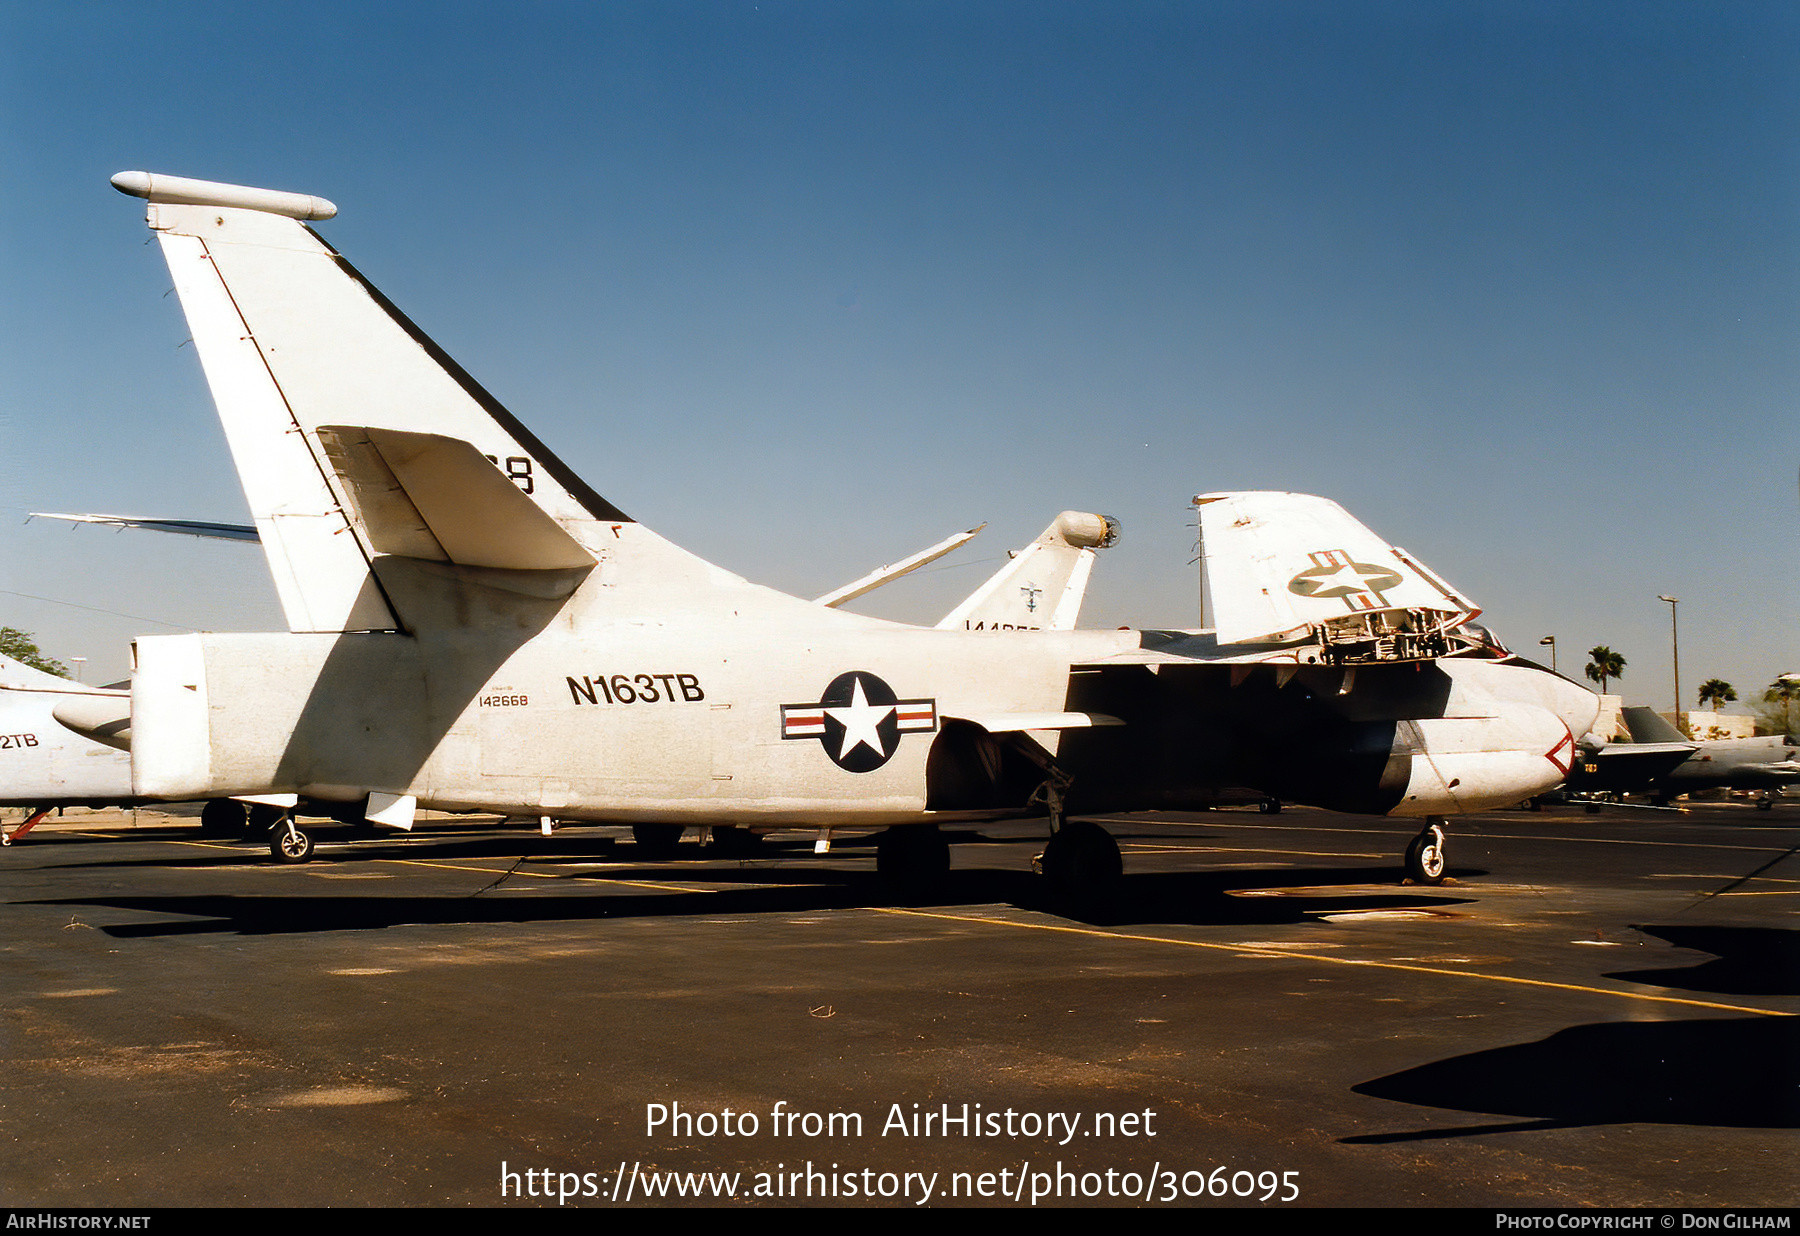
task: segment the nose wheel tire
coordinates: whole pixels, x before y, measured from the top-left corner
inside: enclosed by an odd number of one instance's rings
[[[1417,885],[1437,885],[1443,882],[1447,866],[1445,855],[1445,836],[1441,826],[1431,823],[1408,844],[1405,854],[1406,875]]]
[[[298,864],[308,862],[313,855],[314,843],[309,834],[296,828],[290,819],[279,824],[271,831],[270,842],[271,853],[276,861],[286,864]]]

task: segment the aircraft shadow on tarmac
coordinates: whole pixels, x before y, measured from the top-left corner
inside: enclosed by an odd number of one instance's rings
[[[1540,1041],[1503,1047],[1442,1060],[1351,1087],[1355,1093],[1428,1107],[1522,1117],[1523,1121],[1344,1137],[1347,1144],[1377,1144],[1471,1136],[1492,1133],[1635,1123],[1648,1123],[1767,1129],[1800,1127],[1800,1017],[1763,1017],[1593,1024],[1568,1028]]]
[[[484,837],[422,847],[373,844],[339,852],[358,861],[392,859],[520,858],[511,871],[493,871],[491,882],[458,896],[348,896],[201,894],[121,895],[47,900],[36,904],[100,906],[182,916],[198,921],[113,924],[101,929],[120,938],[237,932],[244,935],[378,929],[402,925],[507,923],[730,914],[780,914],[871,906],[955,907],[1004,904],[1106,926],[1292,924],[1316,921],[1320,914],[1404,910],[1446,914],[1471,899],[1436,889],[1401,887],[1398,867],[1294,867],[1126,874],[1118,894],[1103,905],[1074,907],[1055,898],[1043,879],[1023,870],[955,869],[932,894],[898,896],[861,862],[856,870],[810,862],[776,866],[783,847],[772,846],[734,864],[685,861],[634,864],[635,847],[601,838],[552,838],[521,859],[517,837]],[[86,870],[265,866],[266,855],[226,850],[172,863],[134,859],[72,865]],[[587,887],[580,893],[552,891],[553,884],[516,875],[522,865],[534,878],[555,872],[557,885]],[[303,882],[321,863],[283,873]],[[673,885],[670,892],[645,896],[644,885]],[[785,847],[796,858],[811,851],[797,841]],[[609,895],[607,885],[618,882],[638,886]],[[597,858],[609,861],[603,870],[585,866]],[[1041,839],[1023,838],[1019,843],[1041,848]],[[693,891],[693,884],[729,885]],[[957,840],[987,840],[971,833]]]
[[[1680,948],[1713,954],[1713,960],[1691,966],[1610,973],[1606,977],[1642,984],[1689,991],[1741,995],[1800,995],[1800,933],[1787,929],[1771,928],[1682,925],[1678,926],[1639,926],[1637,930],[1664,940]]]

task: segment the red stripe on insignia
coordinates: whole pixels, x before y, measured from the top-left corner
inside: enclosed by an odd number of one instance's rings
[[[897,725],[903,730],[930,730],[935,728],[935,700],[921,702],[907,702],[897,705]]]
[[[798,708],[782,706],[782,738],[818,737],[826,733],[824,708],[815,706]]]

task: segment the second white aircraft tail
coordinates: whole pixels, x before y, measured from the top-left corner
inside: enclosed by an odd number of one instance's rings
[[[1070,630],[1076,625],[1097,550],[1112,546],[1118,538],[1117,522],[1105,516],[1065,510],[1033,543],[1020,552],[936,625],[939,629],[992,630]]]

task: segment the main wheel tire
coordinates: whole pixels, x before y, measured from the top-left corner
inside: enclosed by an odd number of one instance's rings
[[[272,831],[270,839],[271,854],[279,862],[286,864],[298,864],[310,861],[314,851],[314,843],[311,835],[301,830],[280,826]]]
[[[1264,798],[1259,804],[1259,811],[1264,814],[1280,814],[1282,810],[1282,804],[1280,800],[1275,798]]]
[[[753,856],[760,848],[763,836],[745,827],[728,825],[712,827],[710,848],[717,856],[729,858],[745,858]]]
[[[1414,883],[1424,885],[1438,885],[1442,883],[1447,869],[1444,836],[1440,828],[1433,824],[1413,838],[1405,851],[1405,862],[1406,874]]]
[[[1041,859],[1041,869],[1059,895],[1082,905],[1101,904],[1116,893],[1123,876],[1122,856],[1115,840],[1104,828],[1089,821],[1067,821],[1048,841]]]
[[[239,837],[247,830],[248,812],[245,804],[231,799],[210,800],[204,805],[201,815],[201,832],[204,837]]]
[[[633,824],[632,833],[636,846],[647,857],[654,860],[670,859],[677,854],[684,827],[678,824]]]

